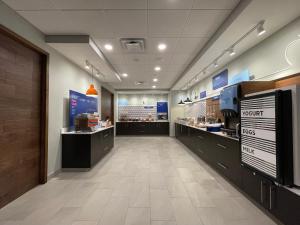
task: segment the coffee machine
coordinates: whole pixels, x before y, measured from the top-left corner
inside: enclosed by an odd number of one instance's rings
[[[236,84],[236,85],[229,86],[223,89],[220,94],[220,109],[224,117],[224,126],[221,130],[229,136],[236,137],[234,138],[239,138],[240,133],[239,128],[240,127],[239,120],[240,122],[239,115],[239,100],[241,96],[240,85]]]
[[[272,81],[246,81],[239,83],[228,86],[223,89],[220,94],[220,109],[224,117],[224,128],[221,130],[228,135],[236,138],[240,138],[240,117],[239,113],[240,105],[240,101],[245,95],[253,93],[272,89],[275,87],[275,83]]]

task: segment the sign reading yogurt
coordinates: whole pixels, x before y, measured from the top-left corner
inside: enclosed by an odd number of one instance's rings
[[[276,154],[276,122],[275,99],[275,95],[268,95],[264,97],[253,97],[245,99],[241,101],[241,159],[243,163],[276,179],[277,175]]]

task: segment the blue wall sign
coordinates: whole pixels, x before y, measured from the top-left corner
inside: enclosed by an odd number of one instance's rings
[[[223,71],[218,74],[212,78],[213,90],[215,90],[225,86],[228,84],[228,69],[227,69]]]
[[[69,93],[69,125],[70,127],[74,127],[74,120],[76,115],[83,113],[91,113],[98,112],[98,99],[96,98],[87,96],[84,94],[70,90]]]
[[[249,81],[250,79],[250,74],[248,69],[246,69],[237,74],[232,77],[229,82],[230,85],[236,84],[244,81]]]
[[[168,102],[157,102],[157,113],[168,113]]]
[[[201,93],[200,91],[200,99],[204,98],[208,95],[206,95],[206,91],[202,91]]]

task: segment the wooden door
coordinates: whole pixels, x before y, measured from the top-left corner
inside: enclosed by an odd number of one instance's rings
[[[15,37],[0,28],[0,208],[42,182],[46,182],[45,173],[45,150],[44,146],[45,138],[45,112],[44,103],[45,91],[43,83],[46,79],[42,76],[45,71],[44,55],[34,50]]]
[[[108,116],[112,123],[113,124],[114,122],[114,96],[111,92],[106,89],[102,87],[101,88],[101,120],[105,120]]]

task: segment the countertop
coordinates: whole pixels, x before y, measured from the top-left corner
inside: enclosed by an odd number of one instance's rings
[[[190,127],[196,129],[200,130],[213,134],[227,138],[237,141],[239,141],[239,139],[237,138],[232,137],[227,135],[220,131],[221,132],[210,132],[205,129],[207,128],[201,128],[189,125],[186,124],[179,121],[176,121],[178,122],[174,122],[176,123]]]
[[[84,135],[88,135],[103,131],[114,127],[115,126],[109,126],[111,127],[106,127],[98,128],[98,129],[94,131],[88,132],[77,131],[77,132],[75,131],[61,132],[61,134],[77,134]]]
[[[132,122],[136,123],[141,122],[148,123],[163,122],[170,122],[167,120],[158,120],[154,121],[116,121],[119,123],[125,122],[128,123]]]

